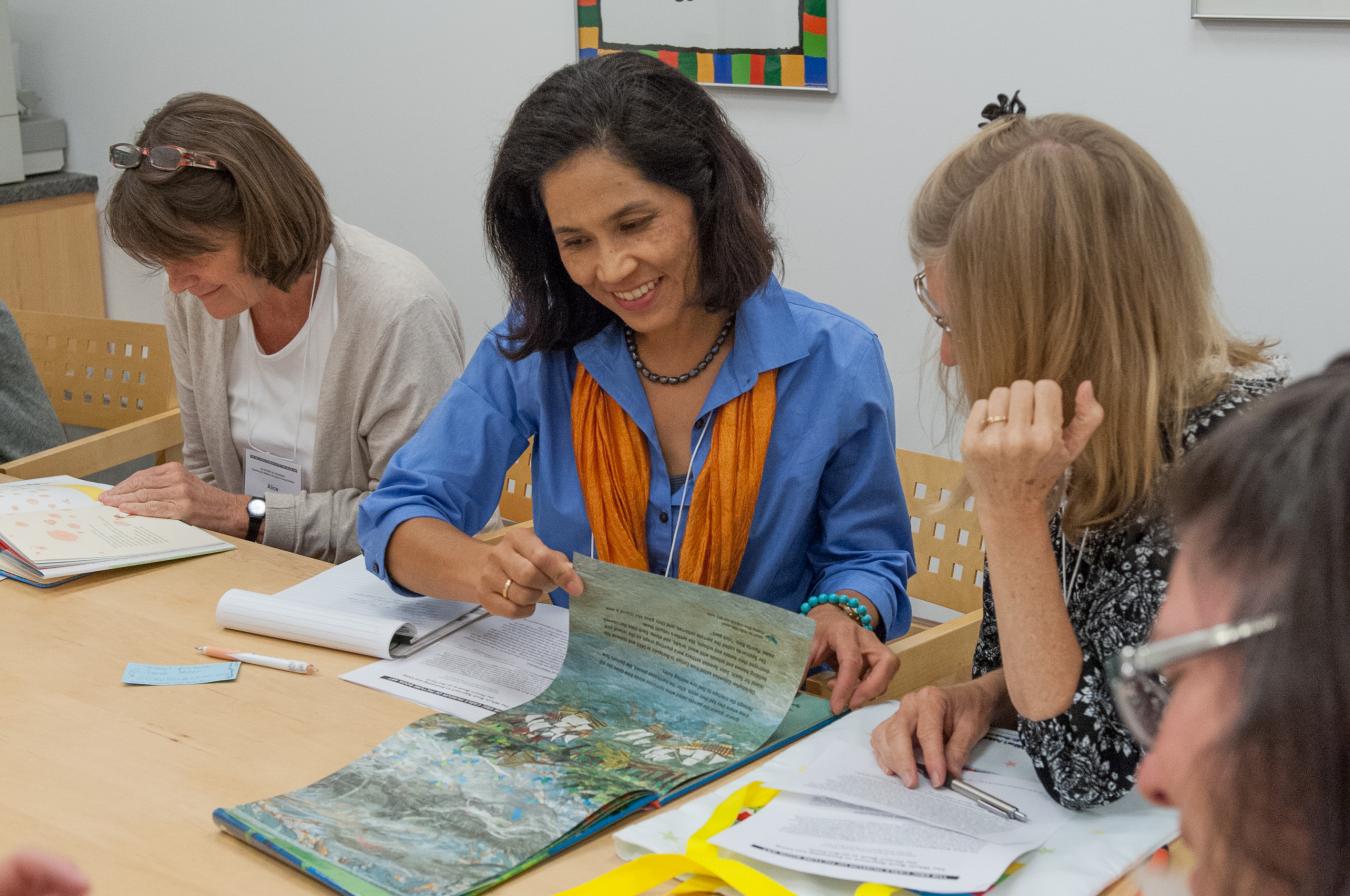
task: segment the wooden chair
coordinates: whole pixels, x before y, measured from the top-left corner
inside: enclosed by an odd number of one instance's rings
[[[957,460],[898,449],[897,460],[905,493],[918,570],[908,583],[910,597],[959,612],[961,616],[930,626],[918,620],[908,634],[888,644],[900,660],[900,668],[883,697],[893,699],[925,686],[948,684],[968,680],[982,614],[983,540],[973,498],[957,501],[963,479],[962,466]]]
[[[532,520],[532,489],[531,485],[532,469],[531,465],[532,447],[528,446],[508,470],[504,480],[502,495],[499,504],[499,512],[504,524],[508,525]]]
[[[880,699],[895,699],[925,686],[950,684],[968,680],[982,615],[983,541],[972,499],[956,501],[963,477],[961,463],[946,458],[903,450],[896,452],[909,513],[918,570],[908,583],[910,597],[961,614],[936,624],[925,622],[919,609],[910,632],[887,643],[900,662],[899,670]],[[808,681],[807,691],[826,696],[825,679]]]
[[[165,327],[160,325],[14,309],[13,314],[60,423],[103,430],[93,435],[0,465],[0,472],[20,479],[62,474],[82,476],[151,454],[160,464],[180,455],[183,433]]]
[[[946,458],[899,449],[897,458],[909,513],[918,571],[909,581],[910,595],[951,609],[967,612],[981,609],[984,560],[983,540],[972,496],[959,503],[954,497],[960,490],[963,477],[961,462]]]

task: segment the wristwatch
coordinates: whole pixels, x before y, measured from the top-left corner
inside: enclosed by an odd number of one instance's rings
[[[251,497],[245,506],[248,517],[248,524],[246,539],[254,542],[258,541],[258,536],[266,515],[266,500],[261,497]]]

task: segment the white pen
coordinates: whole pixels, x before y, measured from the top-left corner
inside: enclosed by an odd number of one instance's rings
[[[256,654],[203,645],[196,647],[197,652],[213,658],[242,662],[302,674],[313,673],[317,671],[315,666],[305,661],[283,659]]]

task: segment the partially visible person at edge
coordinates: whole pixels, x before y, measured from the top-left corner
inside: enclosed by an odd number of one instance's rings
[[[500,144],[485,201],[486,232],[511,296],[511,315],[483,340],[463,376],[415,437],[396,455],[379,487],[360,510],[361,540],[370,569],[405,591],[480,603],[494,614],[523,617],[552,590],[563,604],[584,586],[567,558],[574,552],[735,592],[797,612],[809,596],[836,592],[842,601],[808,608],[816,627],[812,660],[836,665],[835,711],[879,696],[898,664],[883,640],[906,632],[910,616],[905,584],[915,565],[895,456],[893,394],[877,336],[858,321],[781,286],[772,273],[776,248],[765,221],[767,182],[760,165],[707,93],[674,69],[640,54],[618,54],[567,66],[543,81],[517,109]],[[470,538],[498,501],[503,474],[533,438],[533,527],[490,547]]]
[[[90,890],[89,880],[72,862],[62,857],[33,850],[15,851],[0,861],[0,896],[82,896]]]
[[[910,247],[920,271],[914,281],[919,298],[942,330],[940,362],[959,377],[960,404],[969,407],[960,449],[986,546],[983,616],[970,682],[912,693],[872,737],[878,762],[912,787],[917,784],[916,752],[935,784],[960,773],[969,751],[994,723],[1016,727],[1048,794],[1068,808],[1108,804],[1133,788],[1141,750],[1114,712],[1103,663],[1123,646],[1143,642],[1158,611],[1176,545],[1158,500],[1164,470],[1220,422],[1283,382],[1283,367],[1268,360],[1264,344],[1241,341],[1223,327],[1213,306],[1210,270],[1200,234],[1175,187],[1153,158],[1134,141],[1105,124],[1076,115],[1002,115],[942,162],[921,189],[911,214]]]
[[[286,139],[255,110],[229,97],[198,93],[177,96],[149,118],[135,142],[111,147],[113,165],[124,169],[106,206],[110,234],[134,258],[168,274],[165,312],[184,430],[183,461],[140,471],[103,495],[103,502],[131,513],[170,518],[329,561],[343,561],[359,553],[355,529],[357,504],[375,487],[392,453],[408,439],[463,368],[464,351],[458,316],[444,287],[415,256],[332,216],[317,176]]]
[[[1149,644],[1114,661],[1111,678],[1121,713],[1148,752],[1139,770],[1139,789],[1152,801],[1180,809],[1181,834],[1196,858],[1190,885],[1197,896],[1350,896],[1350,643],[1344,635],[1350,628],[1350,359],[1349,355],[1264,401],[1188,457],[1168,494],[1180,543],[1167,593]],[[1168,888],[1167,879],[1145,889],[1150,894]]]
[[[15,320],[5,303],[0,300],[0,462],[6,462],[55,447],[65,441],[64,433],[36,371]]]

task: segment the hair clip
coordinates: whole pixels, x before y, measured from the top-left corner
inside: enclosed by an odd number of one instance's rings
[[[997,94],[997,103],[990,103],[984,106],[981,115],[986,120],[977,126],[981,128],[1002,117],[1013,115],[1025,115],[1027,111],[1025,104],[1019,99],[1020,89],[1010,97],[1004,94]]]

